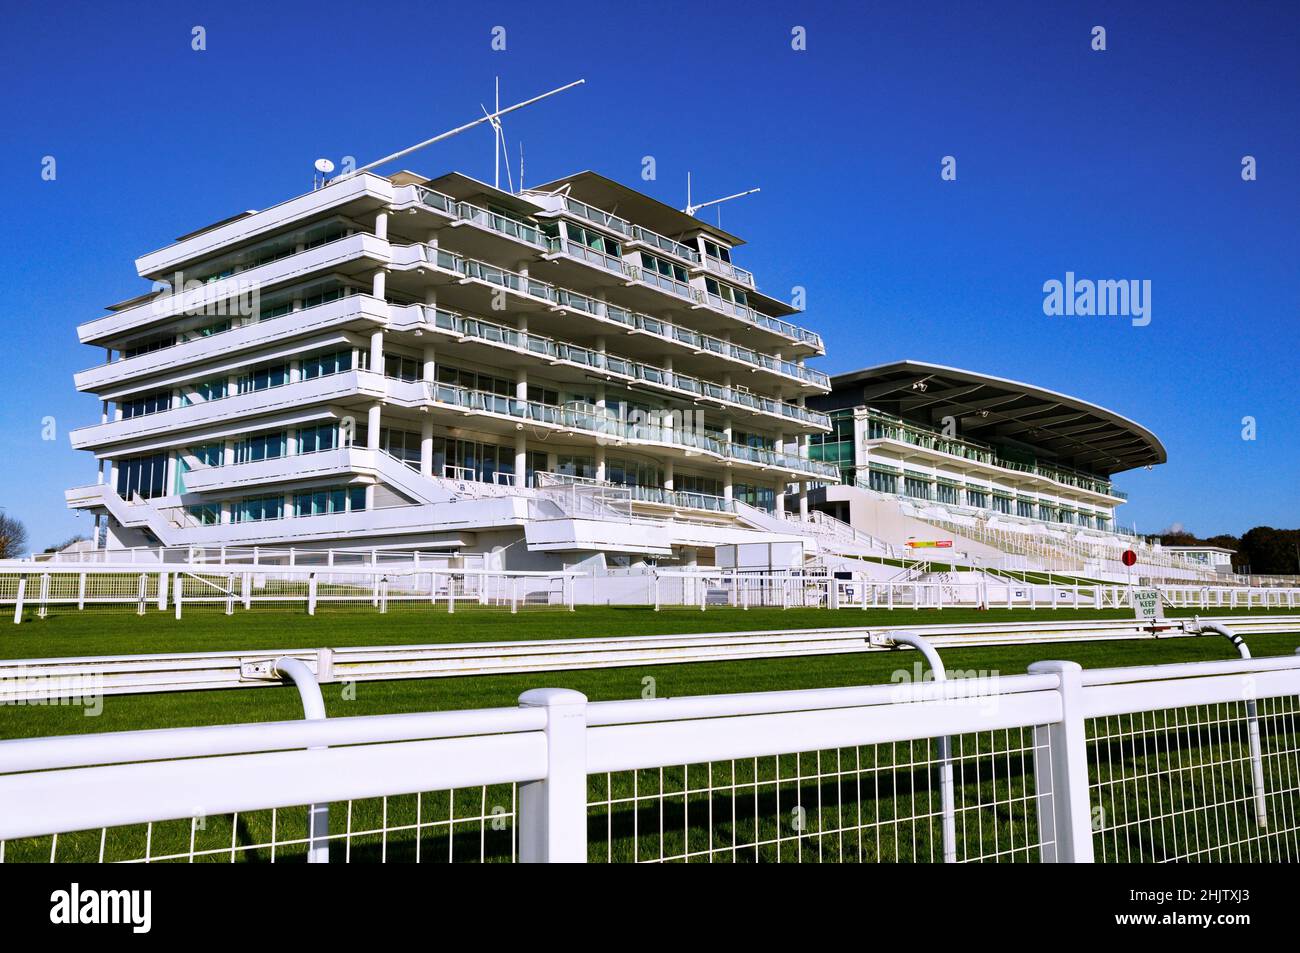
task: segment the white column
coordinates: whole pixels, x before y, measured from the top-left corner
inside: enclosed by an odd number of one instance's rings
[[[372,294],[376,298],[381,300],[385,298],[386,288],[386,273],[381,269],[375,273],[373,280]]]
[[[431,477],[433,473],[433,422],[430,416],[426,415],[422,421],[421,438],[420,472],[424,477]]]
[[[435,349],[433,345],[425,345],[423,353],[423,380],[431,383],[436,381],[436,372]]]
[[[671,458],[665,461],[663,487],[665,490],[672,491],[674,488],[675,479],[674,468],[674,462]]]
[[[515,435],[515,487],[524,488],[527,484],[527,454],[526,433],[520,428]]]
[[[375,225],[375,236],[380,239],[387,240],[388,234],[388,214],[386,210],[377,214]]]
[[[370,371],[382,375],[384,371],[384,362],[383,349],[384,331],[376,330],[371,333],[369,356]]]
[[[378,401],[368,408],[367,427],[367,447],[372,450],[378,450],[380,446],[381,412],[381,405]],[[366,509],[373,509],[375,504],[375,485],[371,484],[366,486]]]

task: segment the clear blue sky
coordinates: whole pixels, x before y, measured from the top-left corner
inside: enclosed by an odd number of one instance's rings
[[[1015,378],[1086,398],[1146,424],[1167,444],[1169,464],[1119,476],[1132,498],[1120,518],[1148,533],[1178,522],[1200,534],[1300,524],[1297,390],[1300,184],[1300,6],[1292,2],[733,4],[318,3],[11,4],[0,44],[5,69],[0,166],[6,224],[0,235],[4,331],[11,350],[0,389],[0,506],[25,521],[38,548],[90,527],[63,507],[63,488],[94,481],[94,459],[69,449],[68,430],[98,421],[96,399],[74,392],[71,376],[103,355],[76,342],[75,326],[148,287],[134,275],[132,259],[206,223],[307,191],[314,158],[353,155],[362,163],[477,116],[499,73],[506,102],[585,76],[588,85],[508,119],[510,151],[523,139],[529,183],[588,167],[636,185],[643,155],[656,157],[658,177],[645,191],[680,206],[691,169],[699,197],[761,186],[761,194],[724,206],[722,224],[753,242],[736,256],[771,294],[808,288],[807,324],[825,335],[829,373],[909,356]],[[1065,276],[1150,279],[1153,321],[1142,329],[1121,318],[1045,317],[1042,283]],[[491,179],[491,133],[481,128],[402,163],[430,175],[454,169]],[[1257,157],[1258,181],[1241,181],[1242,156]],[[957,181],[940,181],[940,160],[957,157]],[[1107,28],[1107,51],[1090,50],[1092,26]],[[807,51],[791,50],[791,27],[807,27]],[[190,50],[193,26],[206,27],[207,51]],[[507,51],[490,50],[491,29],[506,27]],[[57,159],[57,180],[40,179],[45,155]],[[1240,438],[1245,415],[1257,418],[1257,440]],[[44,417],[57,421],[57,440],[42,440]]]

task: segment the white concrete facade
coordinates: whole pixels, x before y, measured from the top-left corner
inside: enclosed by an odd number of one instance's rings
[[[387,177],[364,172],[283,203],[211,226],[136,260],[138,273],[165,290],[120,303],[77,329],[81,342],[104,349],[104,362],[75,376],[75,386],[101,400],[100,421],[72,432],[72,444],[97,456],[97,482],[67,491],[68,506],[93,513],[106,545],[280,545],[406,548],[492,556],[499,567],[585,563],[604,554],[674,563],[697,560],[702,549],[772,534],[752,513],[780,508],[786,489],[838,480],[838,469],[809,458],[807,436],[828,430],[828,418],[805,399],[829,392],[829,379],[804,361],[825,352],[819,336],[794,322],[795,309],[756,290],[753,276],[730,261],[739,239],[605,178],[586,172],[515,195],[455,173],[431,180],[406,172]]]

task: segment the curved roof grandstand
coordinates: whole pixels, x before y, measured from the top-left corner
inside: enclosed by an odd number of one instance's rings
[[[938,428],[946,417],[956,417],[962,437],[997,445],[1020,445],[1044,451],[1061,463],[1102,475],[1165,462],[1168,454],[1157,437],[1138,423],[1094,404],[1033,385],[942,365],[903,360],[832,376],[833,394],[808,401],[823,411],[865,405]]]

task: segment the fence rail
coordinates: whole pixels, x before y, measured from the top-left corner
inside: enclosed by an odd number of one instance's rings
[[[42,619],[52,611],[115,608],[137,612],[170,611],[179,619],[186,610],[217,608],[228,614],[257,609],[295,607],[311,615],[319,609],[346,606],[382,612],[403,608],[456,612],[458,605],[506,608],[560,607],[572,610],[577,605],[639,605],[655,608],[711,608],[941,609],[963,607],[1133,609],[1133,588],[1112,583],[1075,581],[1024,581],[989,573],[904,572],[882,581],[857,572],[844,579],[825,574],[658,570],[598,575],[569,571],[499,571],[441,566],[417,568],[408,563],[386,566],[345,566],[188,563],[159,565],[39,564],[0,567],[0,606],[12,607],[15,623],[30,613]],[[1159,587],[1166,604],[1175,608],[1220,609],[1294,609],[1300,606],[1300,588],[1175,585]]]
[[[0,742],[0,858],[7,860],[327,860],[624,861],[951,861],[1300,860],[1300,749],[1296,715],[1300,657],[1087,671],[1070,662],[1038,662],[1024,675],[829,689],[591,703],[576,692],[553,688],[525,692],[516,708],[112,733]],[[313,823],[307,806],[328,804],[328,826]]]

